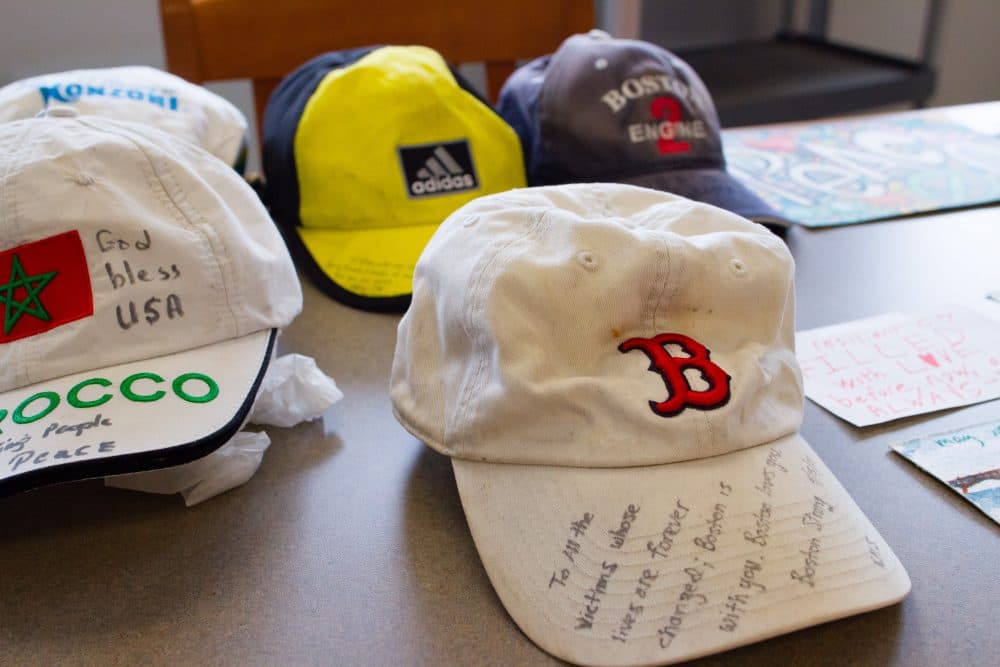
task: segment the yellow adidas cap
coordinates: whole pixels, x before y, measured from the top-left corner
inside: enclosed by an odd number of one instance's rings
[[[263,124],[263,166],[268,183],[271,210],[301,268],[329,295],[352,306],[377,311],[403,310],[409,305],[414,264],[438,225],[453,211],[478,196],[526,185],[520,141],[512,128],[454,72],[436,51],[421,46],[382,46],[327,53],[301,66],[280,84],[268,103]]]

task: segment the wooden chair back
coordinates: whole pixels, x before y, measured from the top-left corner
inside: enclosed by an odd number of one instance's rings
[[[451,63],[485,62],[488,98],[495,103],[502,84],[515,68],[515,61],[552,53],[565,37],[594,27],[593,0],[374,0],[368,3],[343,0],[159,0],[168,71],[195,83],[232,79],[251,79],[259,128],[269,96],[283,76],[319,53],[374,44],[423,45],[436,49]]]

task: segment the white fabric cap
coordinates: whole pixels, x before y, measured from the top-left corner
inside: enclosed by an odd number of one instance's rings
[[[78,70],[47,74],[16,81],[0,89],[0,122],[30,118],[45,109],[54,106],[70,106],[82,113],[147,124],[200,146],[231,166],[235,165],[242,149],[248,121],[237,108],[219,95],[167,72],[144,66]]]
[[[911,582],[893,552],[799,434],[804,394],[794,351],[794,264],[783,242],[764,228],[727,211],[657,191],[623,185],[583,184],[517,190],[478,199],[455,212],[441,225],[416,266],[412,305],[400,323],[390,388],[395,414],[406,429],[452,459],[470,529],[492,584],[514,620],[534,642],[557,657],[587,665],[667,665],[900,601]]]
[[[85,115],[66,108],[39,118],[0,124],[0,477],[0,495],[45,483],[176,465],[209,453],[236,433],[248,413],[273,348],[275,330],[290,323],[302,307],[301,289],[286,247],[253,190],[231,169],[195,145],[177,141],[153,127]]]

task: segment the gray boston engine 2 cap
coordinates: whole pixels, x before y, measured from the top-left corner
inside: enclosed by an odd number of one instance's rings
[[[502,89],[497,110],[515,128],[523,144],[529,184],[540,185],[580,182],[620,182],[652,188],[712,204],[775,228],[787,227],[787,221],[727,172],[718,117],[709,92],[694,70],[677,56],[650,42],[613,38],[599,30],[568,37],[554,54],[541,57],[516,70]]]

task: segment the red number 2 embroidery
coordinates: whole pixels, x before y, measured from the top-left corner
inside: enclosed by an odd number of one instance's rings
[[[689,142],[684,142],[673,139],[674,131],[673,124],[682,121],[682,113],[679,103],[675,99],[668,97],[657,97],[652,100],[650,106],[650,113],[654,119],[667,121],[661,125],[660,134],[657,143],[658,149],[661,154],[684,152],[690,151],[691,146]],[[669,129],[669,136],[664,136],[664,132]]]
[[[638,348],[650,359],[649,371],[658,373],[663,380],[669,395],[665,401],[648,401],[654,413],[663,417],[673,417],[688,407],[703,410],[709,410],[721,407],[729,401],[731,377],[720,367],[710,360],[710,352],[705,346],[682,334],[664,333],[651,338],[630,338],[617,347],[622,354]],[[687,369],[698,370],[709,387],[703,390],[693,390],[683,372]],[[675,344],[683,350],[687,357],[674,357],[666,349],[667,344]]]

